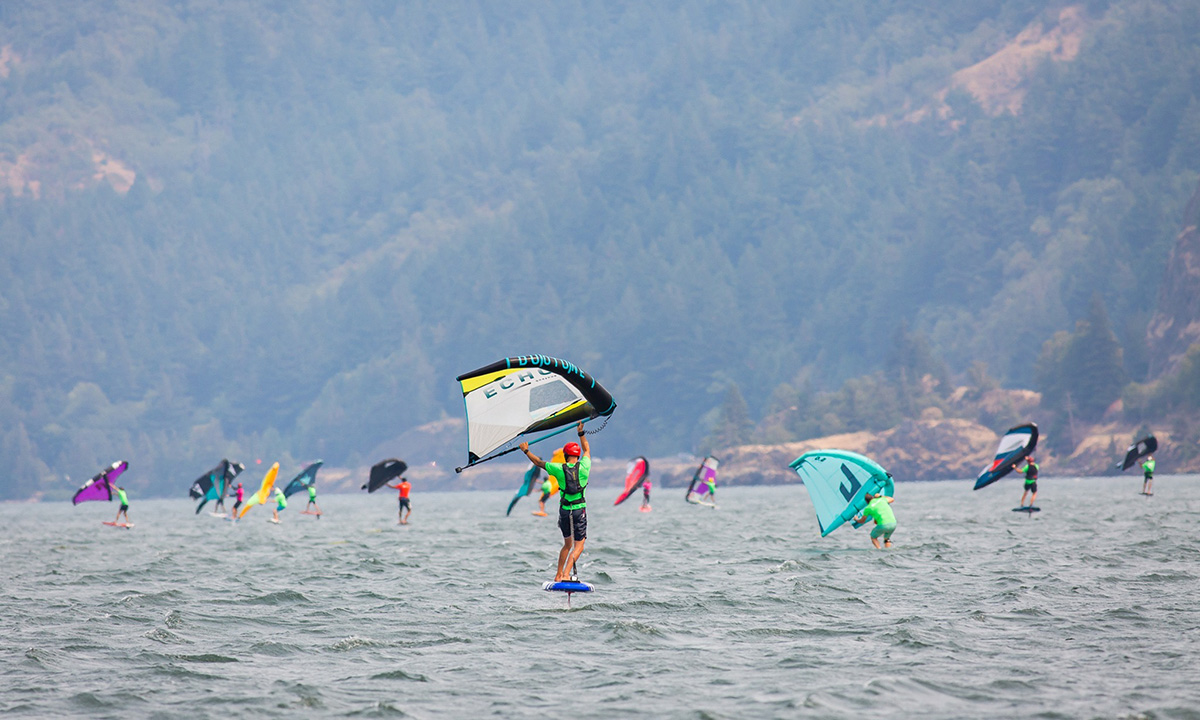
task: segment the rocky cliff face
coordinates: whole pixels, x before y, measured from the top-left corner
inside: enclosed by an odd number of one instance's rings
[[[962,419],[926,419],[905,422],[887,431],[850,433],[779,445],[750,445],[733,448],[721,454],[721,477],[724,484],[774,484],[799,482],[798,476],[787,467],[789,463],[804,452],[826,448],[838,448],[868,455],[889,470],[898,481],[955,479],[973,477],[991,460],[998,437],[992,430],[971,421]]]
[[[745,445],[720,451],[719,486],[800,483],[788,464],[804,452],[831,447],[861,453],[875,459],[901,482],[974,478],[991,461],[1000,435],[981,423],[959,418],[943,418],[930,408],[920,420],[909,420],[885,431],[847,433],[777,445]],[[515,491],[529,465],[519,456],[486,463],[457,475],[452,468],[461,451],[462,421],[455,418],[425,425],[377,449],[370,457],[397,455],[410,462],[408,476],[418,491],[467,491],[472,490]],[[1118,418],[1109,418],[1106,422],[1081,429],[1082,439],[1069,456],[1055,456],[1041,446],[1036,455],[1046,477],[1114,475],[1114,465],[1122,456],[1139,428]],[[1039,394],[1025,390],[991,390],[970,401],[963,387],[950,398],[951,406],[972,407],[1001,427],[1038,417]],[[655,499],[683,501],[684,491],[701,459],[683,454],[650,460]],[[628,458],[594,457],[588,501],[606,505],[616,497],[623,482]],[[1161,447],[1156,455],[1162,475],[1200,472],[1200,453],[1189,453],[1165,426],[1154,428]],[[340,468],[326,466],[321,472],[322,491],[359,493],[370,467]],[[536,448],[545,455],[552,445]],[[1125,475],[1141,478],[1135,469]]]
[[[1148,326],[1148,345],[1150,353],[1150,377],[1155,378],[1174,369],[1190,345],[1200,341],[1200,228],[1200,186],[1188,203],[1184,216],[1184,226],[1169,257],[1157,304],[1157,309]]]
[[[799,483],[799,477],[787,467],[789,463],[804,452],[826,448],[836,448],[860,453],[875,459],[900,482],[926,480],[973,479],[992,460],[1000,435],[984,426],[965,419],[922,419],[903,423],[887,431],[850,433],[779,445],[746,445],[720,452],[722,485]],[[1045,476],[1090,476],[1115,474],[1114,464],[1122,457],[1137,430],[1132,423],[1108,422],[1087,428],[1083,437],[1070,456],[1056,456],[1041,446],[1036,454]],[[1161,450],[1156,455],[1162,475],[1200,472],[1200,457],[1188,453],[1166,429],[1155,429]],[[1131,469],[1126,475],[1141,477]]]

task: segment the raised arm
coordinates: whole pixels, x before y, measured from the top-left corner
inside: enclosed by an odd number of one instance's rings
[[[577,433],[580,440],[581,448],[584,457],[590,458],[590,445],[584,431],[584,424],[581,420],[577,425]]]
[[[546,463],[540,458],[529,451],[529,446],[527,442],[523,442],[518,446],[530,461],[530,462],[544,471],[546,468]]]

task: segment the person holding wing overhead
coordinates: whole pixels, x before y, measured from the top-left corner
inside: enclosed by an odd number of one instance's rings
[[[584,548],[587,530],[586,502],[584,494],[591,468],[590,448],[581,421],[576,425],[579,443],[571,442],[563,447],[564,463],[548,463],[531,453],[527,442],[520,443],[519,447],[531,462],[558,480],[560,492],[559,528],[563,535],[563,545],[560,551],[556,573],[555,582],[571,581],[573,568]]]

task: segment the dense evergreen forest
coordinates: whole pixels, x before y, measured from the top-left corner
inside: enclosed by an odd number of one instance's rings
[[[83,479],[118,457],[131,460],[130,484],[144,493],[174,494],[221,456],[365,463],[373,449],[411,428],[463,412],[454,376],[507,355],[537,352],[566,357],[598,377],[620,404],[603,437],[603,454],[670,454],[735,439],[782,406],[814,409],[775,430],[778,440],[876,423],[909,411],[904,388],[924,378],[924,393],[962,383],[1040,387],[1052,402],[1074,375],[1070,352],[1104,356],[1086,380],[1114,400],[1128,381],[1150,381],[1146,333],[1169,252],[1200,171],[1200,5],[1190,0],[952,0],[663,2],[293,2],[111,0],[0,3],[0,497],[66,497]],[[877,397],[897,398],[880,418]]]

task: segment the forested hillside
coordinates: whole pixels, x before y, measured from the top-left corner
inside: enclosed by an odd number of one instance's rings
[[[120,0],[114,2],[0,3],[0,498],[66,497],[84,478],[118,457],[131,460],[128,483],[144,493],[174,494],[222,456],[354,464],[409,429],[463,412],[454,376],[507,355],[538,351],[571,359],[606,384],[620,406],[597,444],[604,455],[684,453],[760,424],[787,440],[867,425],[919,409],[913,397],[948,392],[953,384],[1066,387],[1068,351],[1108,357],[1086,379],[1118,397],[1129,381],[1153,382],[1147,334],[1173,244],[1200,172],[1200,4],[1186,0],[1051,2],[1033,0],[649,3],[288,2]],[[878,416],[881,387],[898,399]],[[787,422],[762,423],[791,407]]]

